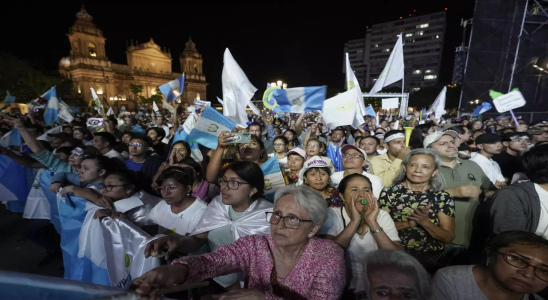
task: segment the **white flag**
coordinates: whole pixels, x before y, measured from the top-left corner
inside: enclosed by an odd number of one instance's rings
[[[252,85],[243,71],[234,59],[227,47],[224,53],[224,64],[222,74],[223,98],[223,115],[240,125],[245,125],[248,121],[246,110],[247,106],[257,89]]]
[[[157,102],[153,102],[153,111],[157,114],[155,115],[160,115],[160,111],[156,103]]]
[[[114,112],[112,107],[109,107],[109,108],[106,114],[107,116],[114,115]]]
[[[408,100],[407,98],[402,96],[400,106],[399,116],[401,116],[405,117],[407,115],[408,107]]]
[[[402,35],[400,35],[394,47],[382,72],[369,93],[370,94],[374,94],[383,89],[382,88],[395,82],[403,79],[404,73],[404,63],[402,41]]]
[[[322,117],[329,128],[334,128],[338,126],[351,125],[356,127],[363,123],[363,115],[359,121],[358,105],[356,102],[358,89],[352,89],[348,91],[326,100],[325,99],[322,113]]]
[[[162,107],[167,110],[172,114],[176,113],[175,112],[175,111],[174,107],[169,104],[168,102],[164,101],[162,101]]]
[[[358,100],[357,98],[358,106],[358,110],[362,117],[367,114],[363,98],[363,95],[361,89],[359,85],[359,82],[354,73],[351,67],[348,53],[346,53],[346,76],[347,90],[352,90],[350,89],[356,88],[358,91]]]
[[[435,117],[438,122],[440,121],[442,115],[446,113],[445,109],[446,99],[446,92],[447,88],[445,87],[444,87],[432,105],[425,113],[425,115],[429,115],[433,113],[435,113]]]
[[[69,123],[73,121],[74,119],[74,118],[67,109],[63,109],[59,112],[58,117],[61,119]]]

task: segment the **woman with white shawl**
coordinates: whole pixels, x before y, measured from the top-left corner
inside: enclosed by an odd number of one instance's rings
[[[168,249],[164,256],[169,257],[175,250],[184,253],[191,253],[195,252],[208,242],[211,252],[218,247],[232,243],[241,237],[254,234],[270,235],[270,227],[266,220],[265,212],[272,212],[273,204],[262,198],[264,190],[264,175],[261,169],[256,163],[242,161],[232,163],[223,170],[218,180],[221,190],[221,194],[213,199],[209,205],[202,219],[189,236],[180,236],[172,235],[157,239],[149,243],[145,251],[145,257],[149,256],[153,250],[157,255]],[[224,276],[216,277],[215,281],[224,287],[227,287],[238,282],[238,274],[232,274]]]

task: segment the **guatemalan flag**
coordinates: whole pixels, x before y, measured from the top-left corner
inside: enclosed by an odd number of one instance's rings
[[[47,107],[44,116],[44,121],[45,121],[47,125],[51,125],[57,118],[59,113],[59,100],[57,96],[56,88],[54,85],[49,91],[45,93],[45,94],[41,96],[48,101]]]
[[[6,94],[7,93],[4,101],[4,105],[7,106],[11,103],[15,102],[16,98],[16,97],[11,95],[9,92],[9,91],[6,90]]]
[[[277,103],[277,106],[272,109],[276,112],[302,113],[319,110],[323,110],[323,102],[326,98],[326,86],[318,86],[316,87],[301,87],[285,89],[274,89],[270,98],[270,95],[268,101]]]
[[[172,145],[178,141],[184,141],[188,143],[190,147],[191,151],[191,156],[195,161],[199,162],[203,160],[203,157],[199,147],[198,143],[190,138],[190,134],[195,127],[198,117],[193,111],[188,117],[181,128],[176,131],[173,141]]]
[[[32,187],[33,179],[33,169],[22,167],[6,156],[0,154],[0,193],[2,201],[8,201],[7,208],[13,212],[17,212],[22,213],[24,210],[27,198]]]
[[[210,106],[206,106],[199,119],[190,133],[190,139],[202,145],[211,149],[216,149],[218,144],[218,137],[222,131],[231,131],[236,125],[236,123],[227,118]]]
[[[0,140],[0,146],[4,147],[13,146],[22,146],[22,139],[18,129],[15,128],[5,134]]]
[[[283,177],[278,160],[276,155],[275,155],[260,166],[264,174],[265,185],[264,190],[264,197],[271,202],[273,202],[275,194],[277,190],[285,185],[284,177]]]
[[[376,115],[374,110],[372,106],[373,105],[370,105],[365,108],[366,114],[369,116],[371,116],[375,117]]]
[[[178,78],[174,80],[159,86],[159,89],[164,96],[167,100],[167,102],[171,102],[177,99],[183,92],[184,87],[185,75],[183,74]]]
[[[472,116],[476,116],[480,115],[489,110],[492,109],[492,105],[488,102],[484,102],[476,108],[472,115]]]

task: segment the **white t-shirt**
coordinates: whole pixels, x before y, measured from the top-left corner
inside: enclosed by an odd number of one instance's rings
[[[207,204],[203,200],[196,198],[195,202],[183,211],[177,214],[173,213],[170,206],[163,200],[156,205],[151,211],[148,217],[150,222],[159,225],[158,233],[167,234],[174,232],[182,236],[189,234],[196,226],[199,223],[207,208]]]
[[[383,182],[381,178],[375,175],[363,171],[362,174],[370,180],[372,185],[373,195],[378,199],[384,187],[384,186]],[[336,172],[330,177],[331,181],[331,185],[336,188],[337,188],[339,184],[342,180],[344,178],[343,173],[344,175],[344,171],[339,171],[341,172]]]
[[[121,160],[122,161],[124,161],[124,159],[122,155],[120,153],[113,149],[110,150],[110,151],[104,154],[104,156],[111,158],[117,158]]]
[[[472,153],[469,160],[474,162],[479,165],[486,175],[492,182],[493,184],[497,181],[505,182],[505,179],[502,173],[500,167],[497,162],[482,155],[478,153]]]
[[[548,191],[545,190],[537,184],[535,183],[534,185],[540,201],[540,214],[539,223],[535,233],[538,235],[542,235],[543,237],[548,238]]]
[[[365,279],[362,265],[367,254],[372,251],[378,250],[378,246],[369,228],[363,239],[356,233],[355,233],[346,250],[346,265],[352,274],[349,279],[350,283],[350,290],[361,291],[365,289],[364,285]],[[332,208],[328,209],[328,214],[327,219],[323,224],[319,234],[325,234],[333,236],[337,236],[345,229],[343,217],[347,226],[350,222],[350,218],[343,206],[339,208]],[[377,221],[391,241],[401,241],[393,220],[387,211],[379,210]]]
[[[287,163],[287,157],[286,155],[283,159],[278,158],[278,161],[282,170],[284,170],[288,168]],[[267,155],[269,156],[267,157],[271,158],[275,156],[276,154],[277,153],[272,153]]]

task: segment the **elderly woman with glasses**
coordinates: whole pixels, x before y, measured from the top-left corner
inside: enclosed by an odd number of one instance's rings
[[[404,157],[401,169],[394,179],[392,186],[385,189],[381,194],[379,201],[380,208],[389,212],[393,219],[398,230],[399,236],[406,251],[417,259],[430,271],[434,271],[445,265],[442,254],[445,244],[451,243],[455,235],[455,206],[452,196],[443,190],[444,182],[439,171],[441,160],[438,154],[433,149],[414,149]]]
[[[466,265],[449,267],[438,270],[432,281],[433,299],[442,300],[473,299],[543,299],[534,294],[541,292],[548,287],[548,241],[544,238],[533,233],[522,231],[506,231],[493,237],[486,245],[484,262],[480,265]]]
[[[211,251],[234,242],[242,237],[253,234],[268,235],[270,231],[268,224],[264,220],[265,212],[272,211],[273,204],[262,198],[264,187],[264,174],[258,165],[250,162],[234,162],[224,169],[218,181],[221,193],[211,201],[201,219],[190,233],[184,236],[178,235],[169,236],[155,240],[149,243],[145,252],[145,256],[153,255],[157,256],[162,252],[167,258],[176,250],[183,253],[194,253],[207,243]],[[230,275],[216,277],[214,280],[223,287],[227,287],[238,282],[238,275],[226,273]],[[181,186],[181,183],[172,185],[161,182],[162,194],[165,198],[172,187]],[[192,185],[191,180],[185,178],[185,185]],[[190,199],[189,195],[180,195]],[[191,191],[185,190],[187,194]]]
[[[318,194],[305,186],[286,186],[276,192],[274,208],[263,216],[263,222],[270,225],[270,235],[248,235],[231,244],[218,248],[212,253],[203,255],[183,257],[174,261],[173,265],[159,267],[134,280],[129,287],[139,294],[156,299],[161,297],[161,289],[176,284],[199,281],[220,275],[241,272],[245,274],[247,288],[231,290],[223,296],[227,299],[339,299],[342,294],[345,283],[344,258],[344,251],[332,241],[313,238],[326,218],[327,206]]]

